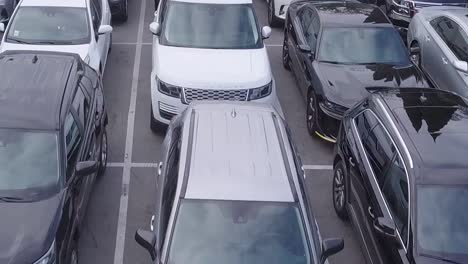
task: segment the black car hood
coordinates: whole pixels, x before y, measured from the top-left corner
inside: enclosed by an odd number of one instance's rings
[[[369,94],[365,87],[428,87],[428,86],[422,74],[414,65],[402,66],[394,66],[385,64],[367,65],[342,65],[318,62],[318,70],[323,87],[325,97],[335,103],[349,108]]]
[[[27,203],[12,203],[0,202],[0,263],[4,264],[23,264],[25,263],[32,264],[45,254],[50,247],[54,239],[61,213],[63,191],[51,197],[38,201]]]

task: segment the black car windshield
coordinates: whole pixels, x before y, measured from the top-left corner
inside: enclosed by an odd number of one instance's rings
[[[166,15],[164,19],[162,33],[161,44],[165,45],[182,47],[199,48],[226,49],[247,49],[260,47],[261,41],[254,13],[251,5],[247,4],[212,4],[190,3],[175,1],[170,1]]]
[[[182,200],[178,213],[167,263],[186,263],[199,264],[220,263],[233,264],[237,263],[250,264],[266,263],[271,264],[297,264],[314,263],[310,258],[304,231],[299,211],[294,204],[286,203],[253,202],[237,201]]]
[[[11,23],[6,40],[8,42],[28,44],[52,44],[60,45],[83,44],[88,43],[90,39],[90,31],[88,21],[87,11],[85,8],[37,6],[31,7],[28,6],[19,8]]]
[[[468,259],[468,209],[468,185],[452,186],[436,186],[431,185],[427,186],[419,186],[417,190],[417,238],[419,247],[423,254],[433,255],[459,262],[467,263]]]
[[[58,186],[59,177],[57,134],[54,132],[36,132],[20,130],[6,129],[0,129],[0,196],[8,195],[15,195],[18,193],[28,193],[31,191],[38,191],[42,189],[49,189],[54,186]]]
[[[319,61],[341,64],[381,64],[404,65],[410,64],[409,58],[403,43],[399,34],[394,28],[325,28],[322,34],[322,39],[320,44],[318,57]]]

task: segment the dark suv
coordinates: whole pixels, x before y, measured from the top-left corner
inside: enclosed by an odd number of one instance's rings
[[[341,126],[335,152],[333,186],[333,201],[336,212],[341,219],[351,219],[362,242],[363,251],[369,263],[468,263],[468,183],[466,151],[468,147],[468,105],[466,99],[452,93],[433,89],[406,88],[384,91],[373,94],[346,113]]]
[[[19,264],[29,263],[52,264],[77,264],[77,243],[81,223],[95,178],[105,170],[107,161],[107,141],[106,132],[107,116],[104,106],[102,86],[99,75],[82,61],[78,55],[47,52],[20,51],[0,54],[0,242],[0,263]]]

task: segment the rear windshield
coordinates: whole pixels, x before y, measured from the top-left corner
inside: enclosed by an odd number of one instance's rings
[[[0,196],[6,194],[20,192],[40,192],[40,190],[49,188],[58,185],[59,179],[58,150],[56,133],[48,132],[31,132],[19,130],[4,129],[0,129]]]
[[[307,243],[299,211],[294,204],[286,203],[231,201],[182,200],[179,209],[172,241],[170,246],[168,263],[189,263],[193,264],[222,263],[233,264],[237,263],[248,264],[308,264],[313,262],[309,257]]]

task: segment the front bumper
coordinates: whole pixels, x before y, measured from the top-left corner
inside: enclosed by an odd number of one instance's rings
[[[276,0],[275,5],[275,16],[279,19],[283,21],[285,21],[287,10],[289,6],[289,3],[285,3],[285,1],[280,0]]]
[[[185,110],[188,106],[188,104],[184,104],[180,98],[171,97],[160,92],[157,87],[157,83],[153,74],[151,74],[151,103],[154,116],[153,117],[158,121],[165,124],[169,124],[172,118]],[[267,103],[273,106],[282,118],[285,118],[277,96],[276,91],[275,82],[273,81],[272,93],[268,96],[257,100],[249,101],[252,102]]]
[[[336,144],[336,140],[341,122],[344,113],[338,113],[330,110],[325,107],[322,102],[320,102],[318,112],[319,110],[318,117],[318,131],[316,131],[316,134],[323,139]]]

